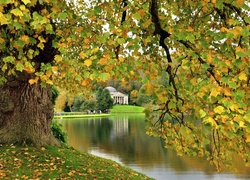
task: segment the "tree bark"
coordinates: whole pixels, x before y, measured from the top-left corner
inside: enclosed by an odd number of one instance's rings
[[[51,98],[52,96],[51,91],[51,87],[49,86],[42,88],[39,83],[30,85],[27,80],[23,81],[18,80],[10,81],[0,88],[0,144],[24,144],[33,145],[38,147],[46,145],[60,145],[53,135],[50,127],[50,123],[53,117],[53,108]]]

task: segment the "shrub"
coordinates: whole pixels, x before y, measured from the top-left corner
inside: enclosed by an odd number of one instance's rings
[[[64,143],[67,143],[67,134],[62,128],[62,124],[58,122],[53,120],[51,123],[51,129],[54,136],[56,138],[60,141]]]
[[[55,104],[56,100],[60,93],[59,93],[58,89],[54,86],[53,85],[51,91],[52,89],[52,101],[53,107]]]

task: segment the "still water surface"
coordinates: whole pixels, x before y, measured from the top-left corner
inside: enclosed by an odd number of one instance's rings
[[[234,174],[225,172],[221,173],[217,173],[213,166],[210,165],[205,159],[185,156],[180,157],[172,150],[162,148],[161,144],[158,138],[148,137],[145,132],[145,125],[144,116],[134,115],[116,115],[116,116],[101,118],[97,118],[69,119],[61,121],[65,130],[67,131],[69,144],[81,151],[90,153],[95,155],[113,160],[158,180],[180,180],[209,179],[213,180],[230,179],[250,179],[250,168],[246,168],[242,163],[238,163],[240,171]]]

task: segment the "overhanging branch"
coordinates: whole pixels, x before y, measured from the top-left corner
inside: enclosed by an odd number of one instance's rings
[[[187,48],[193,50],[198,57],[198,62],[199,60],[200,64],[206,64],[206,61],[204,61],[191,44],[192,43],[190,43],[186,41],[181,40],[177,41],[179,42],[185,46]],[[213,71],[214,67],[214,65],[207,63],[209,66],[209,68],[207,70],[214,79],[218,85],[221,85],[220,81],[218,79],[217,80]]]
[[[169,37],[171,34],[162,28],[161,25],[158,14],[158,4],[157,0],[152,0],[151,2],[150,9],[151,19],[154,24],[155,28],[154,35],[159,35],[159,42],[160,46],[164,49],[168,63],[166,70],[167,74],[168,72],[169,80],[169,85],[172,86],[173,90],[173,96],[176,102],[176,109],[181,115],[182,118],[183,116],[183,114],[177,105],[180,100],[182,105],[184,104],[184,100],[179,96],[177,86],[176,88],[175,75],[173,72],[172,63],[173,63],[169,49],[169,48],[165,43],[165,39]],[[163,112],[164,116],[166,114],[170,114],[171,116],[171,112],[168,106],[169,106],[170,101],[167,101],[165,106],[166,110],[166,111]],[[161,116],[161,122],[162,124],[162,119],[163,117]],[[183,123],[183,119],[181,119],[181,123]]]
[[[126,10],[128,5],[127,0],[123,0],[122,2],[123,6],[123,10],[121,22],[121,24],[122,26],[124,21],[125,22],[127,14],[127,10]],[[115,49],[116,58],[118,59],[119,58],[119,54],[121,45],[119,44]]]

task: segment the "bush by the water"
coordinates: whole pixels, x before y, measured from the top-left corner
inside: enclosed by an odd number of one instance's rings
[[[62,124],[54,120],[51,122],[51,129],[54,136],[56,138],[60,141],[64,143],[68,142],[67,141],[67,133],[63,130],[62,125]]]

